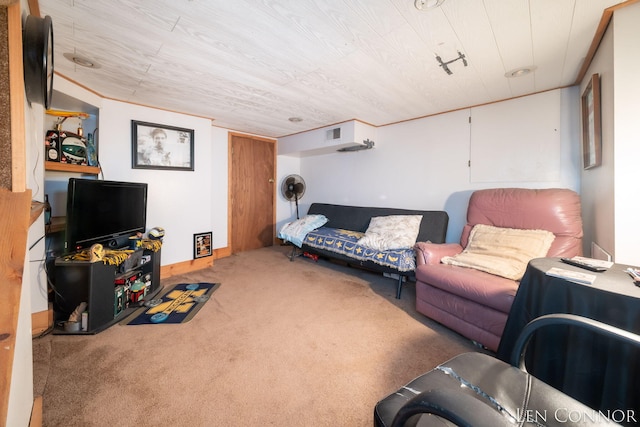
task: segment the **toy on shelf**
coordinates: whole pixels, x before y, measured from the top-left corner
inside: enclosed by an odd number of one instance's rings
[[[73,111],[51,110],[46,110],[46,114],[57,117],[57,119],[52,129],[46,132],[45,141],[45,152],[46,160],[56,162],[69,164],[97,166],[97,158],[92,133],[85,138],[82,124],[82,120],[89,118],[89,114],[83,112]],[[80,119],[76,133],[63,130],[62,125],[68,118],[76,118]]]

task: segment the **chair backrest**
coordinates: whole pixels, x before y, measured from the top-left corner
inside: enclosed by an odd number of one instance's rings
[[[476,190],[470,197],[467,213],[467,223],[463,229],[460,242],[463,247],[467,246],[469,234],[474,225],[482,224],[505,228],[528,229],[538,229],[550,231],[556,236],[546,256],[553,257],[570,257],[582,254],[582,239],[583,235],[580,196],[572,190],[559,188],[543,189],[508,188]]]

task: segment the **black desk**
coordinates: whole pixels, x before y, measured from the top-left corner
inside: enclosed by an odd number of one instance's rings
[[[640,349],[572,327],[560,326],[539,330],[531,341],[527,354],[527,369],[536,377],[595,409],[602,410],[633,410],[640,421]],[[530,261],[515,297],[498,350],[498,358],[508,362],[515,340],[524,326],[531,320],[544,314],[557,313],[567,313],[581,315],[640,334],[640,290],[624,270],[629,266],[615,264],[605,273],[593,273],[598,277],[592,285],[584,285],[545,275],[551,267],[556,267],[590,273],[585,270],[562,263],[556,258],[541,258]]]

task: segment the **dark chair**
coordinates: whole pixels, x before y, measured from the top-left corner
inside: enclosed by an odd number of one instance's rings
[[[600,411],[588,407],[527,373],[524,361],[527,345],[532,335],[537,329],[551,325],[566,325],[582,327],[594,332],[616,338],[640,347],[640,336],[594,320],[570,314],[551,314],[534,319],[523,330],[514,347],[509,364],[483,353],[465,353],[455,357],[414,380],[376,404],[374,412],[375,427],[392,426],[485,426],[489,427],[510,426],[579,426],[636,424],[640,416],[626,410]]]

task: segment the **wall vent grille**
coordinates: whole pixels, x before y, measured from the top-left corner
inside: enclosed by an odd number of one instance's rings
[[[341,138],[341,128],[335,128],[333,129],[327,130],[327,134],[326,138],[328,141],[332,141],[337,140]]]

